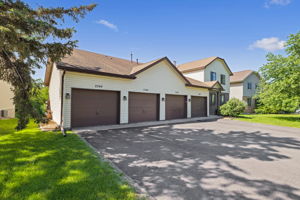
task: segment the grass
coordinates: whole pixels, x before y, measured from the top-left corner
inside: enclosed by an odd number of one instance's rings
[[[300,128],[300,115],[294,114],[254,114],[250,115],[242,115],[239,117],[234,119],[238,120],[250,122],[260,123],[274,125],[289,127],[293,127]]]
[[[121,174],[115,172],[108,163],[100,161],[95,153],[76,135],[71,133],[66,137],[62,137],[62,133],[46,132],[41,132],[34,123],[30,123],[28,127],[21,131],[15,132],[16,120],[0,120],[0,199],[3,200],[50,200],[66,200],[70,199],[74,200],[105,199],[109,200],[120,199],[133,200],[137,198],[132,188],[120,178]]]

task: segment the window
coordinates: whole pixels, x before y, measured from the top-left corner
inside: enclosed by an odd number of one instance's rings
[[[256,82],[255,87],[256,90],[258,88],[258,84]]]
[[[222,73],[220,77],[221,83],[221,84],[225,85],[225,75],[223,74]]]
[[[7,117],[8,113],[7,110],[1,110],[0,115],[0,117],[4,117],[3,118]]]
[[[248,89],[252,89],[252,83],[250,82],[248,82],[247,87]]]
[[[216,94],[211,94],[211,105],[215,105],[216,103]]]
[[[225,102],[225,95],[223,94],[221,94],[220,98],[221,96],[221,104],[224,104]]]
[[[216,72],[210,72],[210,80],[213,81],[217,80],[216,76]]]
[[[252,105],[252,98],[250,97],[251,98],[247,98],[247,105],[250,106]]]

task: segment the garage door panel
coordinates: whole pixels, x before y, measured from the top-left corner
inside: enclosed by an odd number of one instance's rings
[[[173,119],[187,118],[187,113],[186,96],[178,95],[166,95],[166,120]]]
[[[159,106],[158,99],[159,95],[157,94],[142,93],[138,93],[130,92],[129,95],[129,121],[130,123],[148,121],[154,121],[158,120]]]
[[[192,96],[191,99],[191,116],[194,117],[206,117],[207,115],[207,99],[206,97],[202,97]]]
[[[72,127],[92,126],[99,125],[117,124],[119,121],[119,92],[113,91],[102,91],[92,90],[76,89],[72,90],[71,115],[71,123]]]

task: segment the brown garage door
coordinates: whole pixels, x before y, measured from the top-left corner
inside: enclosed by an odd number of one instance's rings
[[[119,121],[119,92],[113,91],[83,90],[85,89],[72,89],[71,108],[71,127],[80,127],[89,126],[102,125],[117,124]]]
[[[203,117],[207,116],[207,99],[206,97],[202,97],[192,96],[191,101],[191,116],[194,117]]]
[[[166,95],[166,106],[165,104],[166,112],[166,120],[172,119],[176,119],[185,118],[187,117],[186,107],[187,109],[186,102],[186,96],[178,95]]]
[[[154,121],[158,120],[159,108],[159,96],[158,94],[138,93],[130,92],[129,95],[129,121],[130,123],[137,122],[150,121]]]

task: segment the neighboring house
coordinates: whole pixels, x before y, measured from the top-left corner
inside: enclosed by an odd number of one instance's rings
[[[210,98],[210,115],[216,115],[218,111],[220,105],[224,104],[229,100],[230,84],[230,77],[232,73],[229,67],[226,63],[224,59],[217,57],[210,57],[204,59],[198,60],[191,62],[185,63],[178,66],[179,71],[180,71],[187,77],[192,78],[196,80],[204,82],[207,84],[215,84],[215,89],[210,90],[209,100]]]
[[[15,116],[15,107],[13,101],[14,94],[12,92],[10,84],[1,80],[0,81],[0,118],[14,118]]]
[[[246,112],[250,113],[254,111],[254,109],[256,106],[256,102],[254,97],[257,91],[258,85],[259,85],[260,77],[258,73],[254,71],[250,70],[243,70],[245,71],[234,72],[232,77],[231,75],[230,80],[230,98],[234,97],[244,101],[247,105]]]
[[[45,83],[49,88],[49,99],[53,120],[64,128],[113,124],[126,123],[196,117],[208,116],[209,110],[207,99],[210,91],[221,87],[217,82],[209,83],[211,84],[185,77],[170,61],[167,57],[159,59],[146,63],[137,63],[127,60],[81,50],[75,49],[71,55],[66,57],[57,63],[48,63],[45,76]]]

